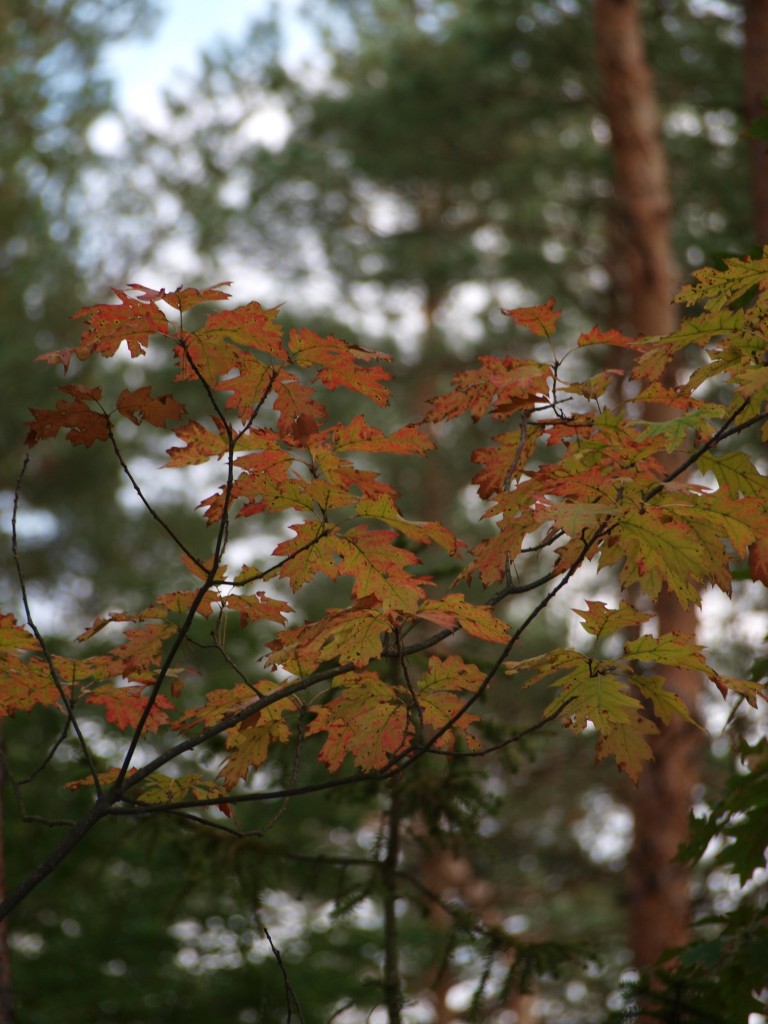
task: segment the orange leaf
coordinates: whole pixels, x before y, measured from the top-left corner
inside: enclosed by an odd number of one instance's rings
[[[523,307],[512,309],[501,309],[502,313],[511,318],[519,325],[525,327],[538,336],[549,336],[555,329],[562,312],[555,309],[555,299],[551,298],[545,303],[531,307]]]
[[[132,422],[136,424],[146,421],[157,427],[164,427],[169,420],[181,418],[186,412],[185,408],[169,394],[151,397],[151,389],[148,385],[133,391],[126,389],[119,396],[117,402],[117,410]]]
[[[768,586],[768,536],[762,535],[756,538],[749,546],[749,567],[751,576],[753,580],[758,581]]]

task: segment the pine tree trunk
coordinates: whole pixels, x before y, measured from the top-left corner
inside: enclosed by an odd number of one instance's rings
[[[661,138],[660,117],[655,95],[653,75],[645,54],[639,0],[595,0],[597,57],[602,79],[604,109],[612,134],[615,192],[615,219],[620,226],[621,257],[629,330],[653,336],[674,330],[677,320],[672,300],[678,285],[678,272],[672,247],[670,225],[671,199],[666,157]],[[680,720],[663,730],[652,744],[654,756],[632,798],[635,832],[628,865],[629,937],[636,966],[644,967],[654,962],[668,947],[684,944],[689,936],[690,899],[688,871],[672,859],[687,835],[693,788],[698,780],[702,740],[698,731]],[[682,610],[676,600],[664,591],[656,605],[659,632],[695,632],[696,622],[694,612]],[[667,685],[681,696],[693,711],[701,682],[693,673],[666,669]],[[643,410],[647,419],[665,415],[663,408],[654,405]]]
[[[745,37],[744,60],[745,112],[747,124],[759,117],[768,116],[768,19],[768,2],[764,0],[745,0]],[[750,139],[749,146],[751,191],[754,230],[757,242],[761,245],[768,245],[768,140],[764,138]]]

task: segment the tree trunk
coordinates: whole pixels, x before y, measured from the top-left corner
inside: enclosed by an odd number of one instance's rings
[[[597,58],[602,80],[604,110],[612,133],[615,191],[615,220],[619,224],[622,272],[627,294],[625,304],[630,330],[651,336],[672,331],[678,322],[672,300],[678,285],[678,272],[671,243],[669,178],[652,73],[645,54],[639,0],[595,0]],[[654,759],[643,774],[632,799],[635,833],[628,866],[629,936],[636,966],[645,967],[654,962],[668,947],[684,944],[689,937],[690,898],[688,872],[672,859],[687,835],[693,788],[698,779],[702,738],[696,729],[680,720],[663,730],[652,742]],[[682,609],[674,598],[664,591],[656,605],[659,633],[674,632],[695,633],[696,614]],[[700,682],[691,672],[665,669],[667,684],[694,710]],[[656,405],[643,410],[647,419],[665,415]]]
[[[744,96],[746,121],[748,125],[757,118],[768,116],[768,15],[768,2],[764,0],[745,0]],[[768,140],[764,138],[749,139],[750,179],[754,230],[757,242],[761,245],[768,245]]]

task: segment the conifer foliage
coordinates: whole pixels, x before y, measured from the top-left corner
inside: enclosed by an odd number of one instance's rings
[[[110,447],[146,514],[154,519],[187,582],[137,610],[104,611],[64,654],[55,652],[38,627],[26,589],[15,512],[14,542],[25,616],[2,615],[0,693],[5,717],[52,707],[79,746],[84,769],[68,786],[94,793],[90,808],[44,862],[12,890],[2,907],[6,915],[74,849],[89,829],[111,815],[181,814],[237,831],[241,805],[358,781],[399,777],[423,757],[483,755],[483,696],[494,686],[517,692],[547,682],[553,695],[536,727],[595,728],[597,760],[609,758],[634,781],[651,753],[646,739],[687,709],[652,666],[676,665],[704,674],[721,692],[755,705],[766,689],[760,682],[721,675],[694,636],[654,634],[651,613],[620,598],[628,589],[653,601],[665,587],[687,606],[710,584],[730,595],[734,572],[768,585],[768,481],[750,454],[749,441],[768,438],[766,343],[768,249],[762,259],[729,260],[724,270],[703,269],[678,298],[695,310],[673,334],[658,338],[631,338],[594,327],[568,348],[556,338],[558,315],[553,299],[537,307],[504,311],[532,341],[532,357],[482,356],[433,400],[423,421],[388,432],[376,425],[376,409],[388,405],[389,357],[307,329],[283,331],[277,313],[254,302],[200,315],[229,297],[226,285],[161,291],[132,285],[111,303],[79,311],[85,325],[80,345],[41,357],[68,370],[90,360],[89,383],[66,383],[51,407],[31,410],[27,463],[44,443],[60,435],[73,446]],[[493,440],[474,452],[474,485],[485,506],[484,538],[470,546],[440,522],[416,522],[400,513],[400,496],[377,470],[392,458],[420,461],[451,435],[447,422],[491,420]],[[197,499],[211,541],[200,551],[166,522],[121,452],[124,430],[147,432],[149,450],[167,449],[165,466],[207,481]],[[527,630],[588,562],[598,567],[614,601],[573,598],[585,642],[520,659],[518,645]],[[97,385],[98,362],[116,357],[168,366],[167,391],[127,387],[116,395]],[[596,345],[629,350],[632,401],[618,398],[618,370],[580,374]],[[120,760],[105,767],[93,750],[82,721],[95,715],[126,738]],[[291,742],[298,748],[291,784],[271,792],[256,773]],[[325,403],[337,388],[351,393],[353,416],[331,423]],[[256,630],[262,646],[257,664],[239,662],[238,634]],[[320,576],[336,597],[320,609],[291,595],[309,591]],[[209,679],[193,671],[189,655],[203,645],[218,661]],[[327,781],[302,782],[302,760],[312,756],[326,767]],[[684,352],[695,353],[670,387],[664,370]],[[665,406],[669,418],[644,421],[637,410]],[[674,471],[664,471],[665,453],[686,452]],[[252,561],[232,561],[251,539]],[[472,638],[472,648],[455,643],[461,632]]]

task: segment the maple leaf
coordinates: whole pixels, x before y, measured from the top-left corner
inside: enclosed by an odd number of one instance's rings
[[[580,334],[576,344],[580,347],[598,344],[606,344],[621,348],[638,349],[643,348],[643,339],[629,337],[614,329],[604,331],[595,326],[588,332]]]
[[[618,380],[624,376],[624,370],[611,368],[596,374],[584,381],[570,383],[561,390],[568,394],[576,394],[593,401],[602,397]]]
[[[669,364],[679,352],[691,345],[703,347],[715,336],[728,332],[740,330],[743,326],[743,311],[709,313],[684,321],[679,330],[663,336],[643,339],[644,352],[633,366],[631,376],[636,379],[659,380]]]
[[[199,725],[206,727],[214,725],[231,715],[259,701],[262,696],[274,688],[274,682],[270,680],[260,680],[255,683],[240,683],[228,688],[220,688],[208,691],[205,696],[205,705],[190,708],[183,712],[174,723],[175,730],[187,731]]]
[[[427,668],[417,685],[417,694],[421,710],[421,719],[423,724],[439,731],[452,719],[457,716],[466,703],[467,695],[476,692],[485,680],[485,673],[475,665],[468,664],[456,655],[445,658],[430,656]],[[461,735],[468,749],[479,749],[479,741],[468,731],[470,726],[479,719],[477,715],[464,712],[456,720],[449,730],[441,735],[435,743],[436,749],[453,749],[457,736]]]
[[[108,721],[122,731],[135,728],[145,711],[147,700],[144,685],[103,685],[92,690],[83,697],[87,703],[104,707]],[[170,721],[166,712],[172,709],[172,703],[162,695],[157,695],[145,724],[146,731],[155,732]]]
[[[157,773],[149,777],[143,784],[140,791],[140,802],[144,804],[174,804],[191,799],[200,800],[208,800],[227,796],[228,788],[212,780],[203,778],[199,773],[191,773],[176,778]]]
[[[625,601],[621,601],[619,608],[615,609],[608,608],[604,602],[587,600],[588,611],[584,611],[577,609],[573,609],[583,620],[582,625],[586,631],[598,637],[611,635],[617,631],[632,628],[648,621],[654,616],[652,612],[645,613],[638,610]]]
[[[39,705],[49,707],[59,704],[61,700],[61,694],[52,677],[50,668],[46,661],[36,658],[29,659],[20,657],[7,648],[0,652],[0,676],[2,683],[0,690],[0,717],[12,717],[18,712],[26,712]],[[3,633],[11,640],[10,630],[16,627],[4,626]],[[31,646],[20,646],[20,650],[34,649]],[[19,630],[26,636],[30,636],[25,631]],[[68,693],[68,687],[63,688]]]
[[[106,441],[109,437],[109,418],[103,410],[94,410],[85,403],[90,400],[97,401],[101,398],[101,390],[81,388],[75,384],[59,388],[72,396],[71,400],[60,399],[53,410],[33,408],[29,409],[34,418],[28,425],[29,429],[24,442],[29,447],[35,446],[39,441],[54,437],[62,430],[66,430],[66,439],[73,445],[83,445],[87,448],[96,441]]]
[[[717,311],[739,299],[751,289],[757,286],[763,288],[768,270],[768,257],[758,258],[729,258],[724,260],[725,270],[719,270],[709,267],[700,268],[692,273],[697,283],[683,287],[675,300],[691,306],[702,301],[707,309]]]
[[[746,453],[737,451],[722,453],[707,451],[702,454],[697,463],[697,468],[703,473],[711,472],[715,477],[719,485],[728,489],[731,494],[768,498],[768,477],[762,475]]]
[[[521,662],[505,662],[507,674],[532,673],[526,687],[554,675],[560,677],[551,685],[560,691],[543,712],[543,719],[562,713],[565,726],[581,732],[589,720],[601,734],[596,749],[596,760],[600,761],[610,755],[615,757],[618,768],[636,782],[644,762],[652,757],[652,751],[644,736],[658,733],[658,727],[644,715],[640,701],[629,692],[626,676],[640,684],[641,680],[622,660],[600,659],[575,651],[558,649]],[[663,694],[653,679],[647,687],[647,695],[657,701],[660,710],[664,713],[670,708],[680,711],[674,704],[673,695]],[[665,644],[657,641],[655,649],[665,651]]]
[[[219,432],[214,433],[195,420],[173,429],[175,436],[185,443],[185,447],[172,447],[166,450],[170,460],[165,465],[169,467],[180,467],[191,465],[203,464],[212,458],[221,458],[229,453],[229,439],[223,424],[217,420],[213,421]]]
[[[379,608],[376,598],[369,596],[344,609],[329,609],[322,618],[301,626],[282,630],[268,645],[272,652],[268,664],[281,667],[298,676],[308,675],[323,663],[338,659],[340,664],[351,663],[360,670],[370,661],[381,656],[384,635],[391,628],[392,622]]]
[[[289,358],[282,342],[282,327],[275,321],[280,308],[265,309],[257,302],[251,302],[234,310],[226,310],[214,313],[208,316],[202,329],[196,333],[202,345],[220,345],[227,342],[234,348],[241,348],[247,351],[257,351],[265,354],[282,363]],[[230,351],[230,358],[233,364],[238,365],[236,351]]]
[[[325,731],[328,735],[319,755],[320,760],[333,772],[340,768],[347,755],[351,755],[357,765],[366,772],[384,768],[391,756],[404,748],[408,734],[409,722],[406,704],[392,685],[384,682],[373,672],[348,673],[343,679],[342,693],[326,705],[313,709],[314,717],[307,727],[307,735],[314,735]]]
[[[307,367],[320,366],[317,377],[325,387],[331,390],[341,387],[364,395],[380,406],[388,405],[389,389],[382,383],[391,378],[390,373],[380,366],[362,366],[358,364],[372,361],[391,360],[391,356],[352,345],[330,334],[324,338],[309,329],[291,330],[289,346],[293,360],[298,366]]]
[[[479,369],[461,371],[453,376],[453,389],[446,394],[430,400],[431,408],[425,419],[429,422],[448,420],[469,412],[473,420],[477,421],[487,414],[497,418],[504,418],[521,409],[532,409],[538,401],[546,400],[553,369],[547,364],[510,357],[502,359],[492,356],[479,356]]]
[[[618,769],[625,774],[637,785],[643,764],[653,758],[653,752],[645,736],[657,734],[659,730],[650,720],[638,713],[625,722],[608,729],[598,740],[595,750],[596,764],[610,756],[615,758]]]
[[[423,544],[436,543],[451,555],[455,555],[463,543],[459,541],[448,528],[437,522],[414,522],[403,518],[389,495],[383,495],[375,499],[366,498],[357,503],[356,512],[358,516],[375,518],[394,528],[400,533]]]
[[[117,410],[132,422],[136,424],[146,421],[157,427],[164,427],[168,421],[182,418],[186,413],[185,407],[169,394],[151,397],[151,389],[148,385],[133,391],[126,389],[121,393],[117,400]]]
[[[39,642],[31,632],[18,624],[13,614],[0,614],[0,651],[11,650],[39,650]]]
[[[241,627],[245,627],[249,622],[258,621],[268,621],[283,624],[285,620],[285,616],[291,614],[293,609],[284,601],[269,597],[265,592],[260,591],[254,594],[232,594],[221,598],[221,602],[226,610],[239,613]]]
[[[519,325],[525,327],[538,336],[549,336],[555,329],[562,312],[555,309],[555,299],[551,298],[545,303],[531,307],[521,307],[513,309],[501,309],[502,314],[511,318]]]
[[[636,583],[654,601],[657,597],[665,582],[684,608],[700,602],[700,593],[695,581],[695,569],[706,555],[696,535],[686,524],[676,520],[663,508],[648,506],[643,509],[626,511],[622,517],[619,530],[614,536],[615,544],[601,549],[600,564],[604,566],[614,564],[623,557],[624,561],[620,575],[624,588]]]
[[[111,289],[120,302],[116,304],[103,304],[81,309],[74,314],[74,318],[85,318],[86,324],[79,347],[73,351],[81,361],[96,353],[108,358],[115,354],[124,341],[132,359],[145,353],[151,336],[155,334],[169,335],[170,325],[167,319],[154,303],[131,297],[121,290]]]
[[[180,287],[169,293],[163,289],[157,290],[135,283],[129,284],[128,287],[137,292],[137,298],[143,301],[154,302],[163,301],[174,308],[183,312],[203,303],[226,300],[231,297],[229,292],[220,290],[230,286],[232,282],[227,281],[202,289],[187,287]]]
[[[509,626],[494,615],[490,607],[483,605],[471,605],[462,594],[452,593],[441,599],[433,599],[420,604],[415,617],[432,622],[443,627],[453,629],[459,626],[472,636],[492,643],[506,643],[509,638]]]
[[[421,455],[434,448],[436,444],[420,425],[407,425],[388,435],[379,429],[367,423],[363,416],[357,415],[347,424],[338,424],[323,433],[323,440],[327,440],[335,451],[344,451],[348,450],[407,455]]]
[[[361,599],[371,594],[378,599],[383,611],[397,610],[410,613],[416,610],[419,600],[425,596],[423,586],[431,582],[424,577],[416,577],[407,573],[406,568],[418,563],[419,559],[409,551],[395,546],[396,534],[389,530],[372,531],[363,525],[349,530],[343,536],[334,538],[334,546],[339,559],[338,574],[353,576],[353,595]]]
[[[497,534],[479,541],[472,550],[472,559],[460,575],[459,579],[470,579],[474,574],[478,574],[483,584],[489,586],[505,580],[509,565],[519,556],[525,537],[539,525],[534,509],[526,507],[520,509],[517,495],[505,495],[501,496],[493,508],[486,513],[486,517],[496,516],[500,511],[503,515],[497,525]]]
[[[274,408],[279,414],[277,425],[278,432],[289,443],[303,448],[309,440],[319,429],[319,424],[323,422],[327,415],[326,407],[317,400],[314,390],[291,375],[281,374],[274,382],[275,397]]]
[[[69,781],[64,784],[66,789],[74,791],[83,787],[94,785],[94,781],[98,782],[102,790],[107,790],[114,785],[123,772],[120,767],[112,767],[104,771],[98,773],[94,776],[90,774],[80,779]],[[127,779],[135,775],[138,769],[134,768],[130,768],[126,774]]]
[[[225,745],[228,752],[219,770],[218,776],[229,790],[267,760],[270,748],[275,743],[287,743],[291,738],[291,728],[284,720],[285,713],[293,710],[292,705],[283,702],[269,705],[261,709],[251,717],[227,731]]]
[[[635,684],[646,699],[650,700],[655,715],[662,723],[667,724],[675,717],[680,717],[698,729],[702,729],[701,725],[693,718],[685,704],[678,694],[667,688],[665,677],[642,674],[636,674],[632,676]]]
[[[281,542],[274,550],[273,554],[281,560],[280,565],[265,574],[265,580],[276,574],[289,580],[293,589],[296,590],[322,572],[331,579],[336,579],[339,572],[334,560],[336,552],[336,543],[335,528],[315,520],[309,520],[289,527],[297,535],[293,538]]]
[[[758,581],[768,587],[768,535],[765,534],[756,538],[749,547],[749,567],[751,576],[753,580]]]
[[[206,560],[195,561],[183,552],[181,558],[184,564],[192,575],[196,578],[212,585],[225,583],[228,581],[227,572],[227,566],[224,564],[219,564],[211,577],[211,572],[213,568],[213,558]]]

